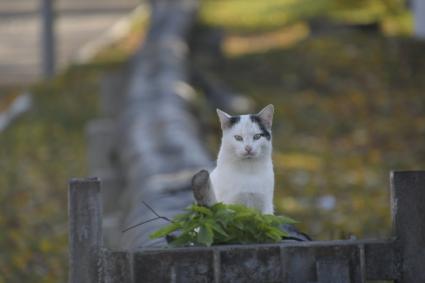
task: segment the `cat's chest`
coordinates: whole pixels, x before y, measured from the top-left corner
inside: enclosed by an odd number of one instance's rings
[[[219,196],[224,194],[227,195],[237,194],[242,192],[251,193],[272,193],[274,184],[274,178],[273,171],[271,168],[267,170],[259,170],[255,172],[242,172],[238,170],[214,170],[211,175],[211,179],[213,184],[214,189]]]

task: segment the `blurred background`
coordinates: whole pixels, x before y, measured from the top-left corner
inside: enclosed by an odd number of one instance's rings
[[[202,0],[195,32],[200,43],[220,39],[219,51],[198,52],[191,57],[191,64],[208,71],[209,75],[254,102],[256,111],[270,103],[275,104],[276,112],[273,134],[275,172],[277,177],[275,203],[277,210],[298,220],[300,229],[319,240],[358,238],[386,238],[390,236],[389,171],[400,169],[425,169],[425,9],[423,1],[391,0]],[[119,1],[93,0],[78,1],[0,0],[0,282],[64,282],[67,274],[67,182],[71,177],[88,175],[85,128],[88,121],[99,115],[99,100],[100,82],[103,75],[128,61],[141,44],[149,22],[149,9],[146,3],[134,0]],[[213,159],[218,151],[220,131],[214,108],[206,107],[202,91],[198,91],[193,103],[202,126],[205,142]]]

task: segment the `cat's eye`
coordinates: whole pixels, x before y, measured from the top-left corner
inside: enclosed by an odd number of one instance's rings
[[[262,135],[261,134],[257,134],[255,135],[254,135],[253,139],[256,140],[260,139]]]
[[[243,140],[242,136],[236,135],[234,137],[236,141],[243,141]]]

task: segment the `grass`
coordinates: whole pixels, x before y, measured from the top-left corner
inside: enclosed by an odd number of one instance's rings
[[[300,221],[300,227],[317,239],[329,239],[344,238],[351,235],[361,238],[384,238],[390,235],[389,171],[395,169],[420,169],[425,167],[425,154],[421,137],[425,136],[425,100],[423,75],[425,71],[425,59],[421,54],[425,44],[406,38],[388,37],[376,32],[368,33],[352,30],[341,31],[329,30],[317,35],[292,36],[295,40],[288,44],[264,44],[264,39],[272,26],[274,31],[301,24],[296,22],[289,25],[286,19],[272,23],[265,19],[254,18],[256,23],[253,29],[238,17],[224,14],[225,7],[239,4],[239,13],[246,13],[244,9],[261,10],[275,4],[291,1],[267,1],[262,8],[259,0],[255,7],[235,1],[216,1],[205,6],[203,22],[224,29],[226,35],[224,41],[225,59],[218,64],[206,66],[211,69],[234,89],[254,99],[259,107],[272,103],[277,107],[274,125],[274,160],[277,182],[275,204],[280,211]],[[211,126],[216,128],[215,136],[220,134],[213,114]],[[240,47],[230,49],[236,38]],[[223,19],[216,17],[216,13],[222,13]],[[262,43],[256,45],[256,38]],[[209,5],[215,5],[212,11]],[[398,25],[406,25],[403,21]],[[290,28],[290,32],[298,31]],[[246,17],[251,17],[248,11]]]

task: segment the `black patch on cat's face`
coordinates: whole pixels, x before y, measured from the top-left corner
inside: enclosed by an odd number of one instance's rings
[[[250,118],[253,123],[257,123],[261,131],[261,135],[267,139],[268,140],[272,139],[271,138],[271,134],[267,129],[259,117],[255,115],[250,115]]]
[[[231,118],[230,116],[229,123],[229,128],[231,128],[231,127],[239,122],[241,118],[239,117],[241,116],[232,116]]]

